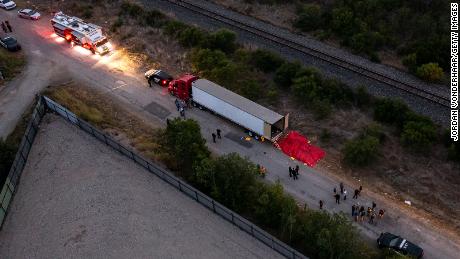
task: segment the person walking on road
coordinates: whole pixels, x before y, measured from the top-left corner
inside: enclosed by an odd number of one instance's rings
[[[365,210],[364,206],[361,206],[359,210],[359,214],[361,221],[363,221],[365,214]]]
[[[185,120],[185,111],[183,107],[180,107],[180,111],[179,109],[181,117],[183,117]]]
[[[352,206],[352,218],[355,214],[356,208],[356,206],[354,203]]]
[[[324,209],[323,208],[323,204],[324,204],[322,200],[319,201],[320,210]]]
[[[385,212],[385,210],[384,209],[380,209],[379,211],[378,218],[381,219],[382,219]]]
[[[8,32],[7,29],[7,28],[4,22],[2,22],[1,25],[2,28],[5,34],[6,33]]]
[[[358,199],[359,191],[360,190],[356,189],[355,188],[354,193],[353,199]]]
[[[176,97],[175,102],[175,103],[177,110],[178,112],[180,108],[180,104],[178,99]]]
[[[376,206],[376,204],[373,200],[372,205],[372,210],[375,210]]]
[[[293,176],[294,180],[298,180],[298,171],[294,169],[293,170]]]
[[[219,139],[221,139],[221,130],[220,129],[216,129],[217,137]]]
[[[292,171],[293,171],[291,167],[289,165],[289,176],[291,179],[293,175],[291,174],[293,174]]]
[[[212,133],[213,142],[216,143],[216,134],[214,133]]]
[[[371,224],[375,224],[374,220],[375,218],[375,214],[373,211],[370,216],[369,223]]]
[[[8,27],[9,32],[12,32],[12,28],[8,20],[6,20],[5,22],[7,29]]]
[[[363,188],[362,185],[360,185],[359,190],[358,196],[359,194],[360,196]]]
[[[337,191],[335,186],[333,190],[333,191],[335,195]]]
[[[296,165],[295,169],[296,173],[297,177],[299,173],[299,165]]]
[[[339,184],[340,188],[340,191],[342,195],[344,191],[344,187],[343,182],[340,182],[340,186]]]
[[[343,200],[346,200],[347,196],[347,193],[346,189],[343,189]]]
[[[340,194],[336,193],[334,196],[337,204],[340,204]]]

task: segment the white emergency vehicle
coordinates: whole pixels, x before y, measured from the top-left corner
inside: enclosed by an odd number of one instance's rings
[[[57,12],[51,20],[52,25],[56,34],[61,37],[65,38],[69,43],[73,43],[82,47],[91,50],[95,54],[103,55],[113,50],[112,46],[108,39],[103,33],[101,27],[93,24],[84,22],[82,19],[75,17],[66,15],[61,12]]]

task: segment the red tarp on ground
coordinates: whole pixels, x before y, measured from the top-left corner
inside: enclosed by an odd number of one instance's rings
[[[308,143],[308,139],[295,131],[291,131],[283,138],[277,141],[278,145],[284,153],[296,159],[305,163],[311,167],[315,166],[317,162],[325,156],[325,152],[321,149]]]

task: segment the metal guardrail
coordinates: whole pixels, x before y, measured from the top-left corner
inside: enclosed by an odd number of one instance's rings
[[[196,189],[173,175],[173,174],[154,164],[149,161],[130,149],[120,144],[109,136],[94,127],[90,124],[79,118],[73,113],[47,97],[42,97],[36,107],[23,139],[14,163],[4,187],[5,193],[2,190],[1,202],[2,200],[2,208],[1,222],[3,222],[8,206],[18,182],[19,176],[23,169],[34,138],[37,132],[38,126],[47,110],[54,112],[107,145],[113,148],[146,169],[202,205],[233,224],[287,258],[308,258],[297,251],[258,227],[244,218]],[[4,203],[7,207],[3,207]]]
[[[25,166],[32,144],[38,131],[38,127],[43,117],[46,113],[46,107],[43,99],[41,97],[37,103],[32,114],[31,119],[28,124],[26,130],[22,139],[14,160],[0,194],[0,228],[2,226],[7,213],[8,208],[10,204],[15,191],[19,183],[19,179]]]

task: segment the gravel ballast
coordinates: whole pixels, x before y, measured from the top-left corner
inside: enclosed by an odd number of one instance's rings
[[[279,254],[172,187],[119,153],[64,120],[53,115],[46,115],[34,143],[6,220],[0,233],[0,258],[282,258]]]

